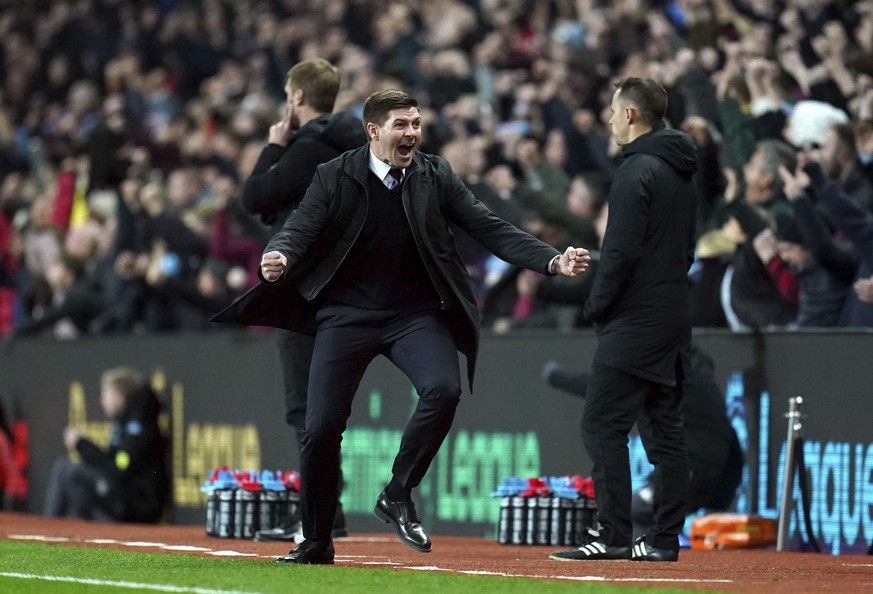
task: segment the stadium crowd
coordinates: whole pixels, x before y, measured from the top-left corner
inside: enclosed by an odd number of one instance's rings
[[[244,184],[274,124],[283,117],[285,72],[303,58],[322,57],[339,66],[345,78],[335,108],[359,115],[364,99],[377,88],[398,87],[419,98],[425,124],[423,151],[443,155],[476,196],[503,218],[555,246],[576,245],[596,251],[608,213],[605,197],[619,154],[606,126],[615,78],[627,76],[655,77],[669,92],[668,124],[687,131],[698,145],[698,258],[690,272],[695,326],[734,328],[873,327],[873,1],[771,0],[297,0],[211,1],[57,0],[3,4],[0,32],[0,336],[45,335],[63,338],[112,332],[158,332],[218,328],[207,319],[257,281],[257,268],[270,231],[240,205]],[[497,332],[534,327],[574,327],[586,324],[580,313],[591,279],[553,278],[511,268],[459,233],[455,236],[476,285],[485,328]]]

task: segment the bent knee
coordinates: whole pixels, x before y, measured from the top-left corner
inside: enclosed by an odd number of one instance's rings
[[[304,444],[309,444],[318,448],[326,446],[338,446],[341,442],[343,432],[345,428],[345,424],[333,423],[325,423],[315,426],[308,426],[304,427],[301,433],[301,442]]]
[[[459,382],[454,380],[447,380],[430,383],[422,388],[419,393],[419,398],[439,406],[448,406],[455,407],[459,402],[462,390]]]

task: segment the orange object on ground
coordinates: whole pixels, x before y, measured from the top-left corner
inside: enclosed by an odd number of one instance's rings
[[[744,548],[760,548],[775,545],[777,541],[777,520],[747,514],[729,513],[713,513],[692,520],[691,529],[691,548],[697,550],[729,549]]]

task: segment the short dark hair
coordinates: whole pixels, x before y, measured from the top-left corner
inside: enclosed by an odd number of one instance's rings
[[[666,91],[662,85],[650,78],[628,77],[617,81],[614,86],[619,92],[619,99],[636,107],[643,119],[650,125],[664,118],[667,108],[668,101]]]
[[[314,109],[323,113],[330,113],[333,109],[336,98],[339,91],[341,80],[339,69],[328,61],[321,58],[311,58],[298,63],[287,72],[287,79],[293,90],[301,90],[305,94],[307,103]]]
[[[397,109],[418,108],[419,105],[416,99],[402,90],[394,89],[382,89],[373,93],[365,100],[363,108],[363,122],[365,127],[370,123],[374,123],[380,126],[385,123],[391,111]]]

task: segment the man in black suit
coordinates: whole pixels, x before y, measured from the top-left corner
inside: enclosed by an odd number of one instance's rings
[[[270,227],[273,235],[278,232],[290,214],[301,202],[319,164],[329,161],[347,150],[363,146],[367,139],[359,119],[349,112],[332,113],[341,82],[340,70],[324,59],[312,58],[298,63],[288,71],[285,87],[286,105],[284,119],[270,127],[267,145],[262,151],[251,174],[245,182],[242,203],[248,212],[259,216],[262,222]],[[314,337],[293,330],[277,329],[276,336],[282,373],[286,409],[285,420],[295,430],[299,453],[305,416],[308,378]],[[258,531],[254,538],[259,541],[292,540],[300,535],[299,517],[291,517],[284,525]],[[334,536],[343,536],[347,533],[342,508],[338,506],[334,529]]]
[[[462,392],[458,351],[466,356],[468,381],[472,388],[479,334],[479,315],[467,273],[448,225],[457,225],[505,261],[546,274],[579,275],[588,267],[588,251],[571,247],[562,253],[497,217],[472,195],[442,157],[415,152],[421,140],[421,118],[416,100],[403,91],[388,89],[375,92],[364,103],[363,118],[370,143],[319,167],[304,200],[265,249],[260,266],[264,280],[215,320],[298,327],[315,308],[315,335],[301,457],[301,502],[304,542],[277,561],[304,564],[329,564],[335,562],[331,528],[337,500],[341,441],[356,390],[371,360],[384,354],[410,379],[420,398],[405,430],[392,470],[392,478],[376,501],[375,516],[394,526],[401,541],[419,552],[430,552],[432,541],[422,526],[410,493],[419,485],[450,428]]]
[[[614,175],[609,194],[609,213],[597,273],[585,307],[585,315],[594,325],[598,340],[582,422],[583,440],[591,461],[601,531],[593,541],[576,549],[551,554],[553,560],[631,559],[645,561],[677,561],[679,548],[678,535],[684,524],[689,482],[688,458],[683,429],[682,402],[685,361],[691,336],[688,272],[694,256],[696,195],[692,175],[696,169],[696,147],[687,133],[665,128],[662,121],[668,104],[665,89],[652,79],[626,78],[616,83],[610,123],[615,141],[622,147],[623,161]],[[632,495],[627,433],[642,414],[650,429],[641,433],[648,457],[655,467],[652,479],[654,487],[654,521],[651,531],[634,541],[631,510]]]

